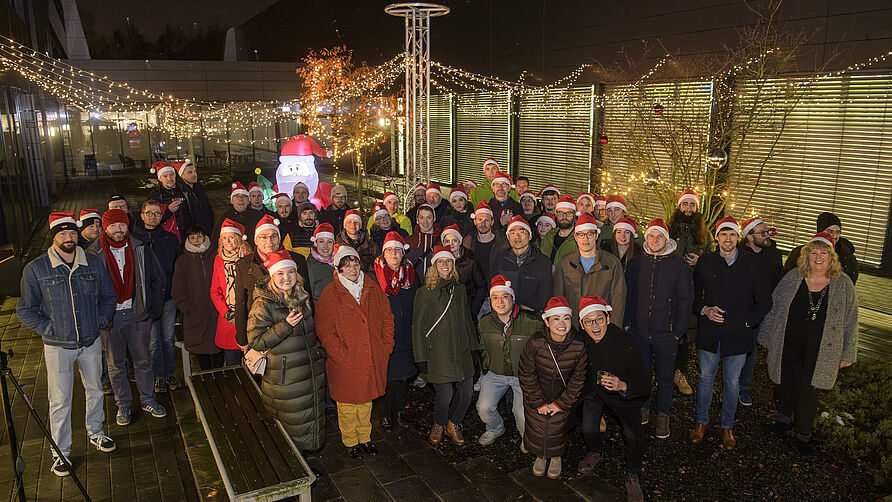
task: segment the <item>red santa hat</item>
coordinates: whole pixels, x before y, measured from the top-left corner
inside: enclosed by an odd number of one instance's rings
[[[498,163],[495,159],[491,158],[487,158],[483,163],[483,165],[484,169],[487,165],[491,164],[495,166],[497,170],[497,171],[501,169]]]
[[[301,156],[316,155],[319,157],[329,157],[328,152],[324,151],[311,137],[302,134],[290,138],[281,148],[280,156]]]
[[[489,205],[485,201],[481,201],[478,205],[475,210],[471,215],[472,218],[476,218],[479,215],[483,214],[487,214],[491,217],[493,217],[493,213]]]
[[[579,306],[579,317],[580,321],[588,314],[598,311],[603,311],[607,313],[611,312],[614,309],[603,299],[597,295],[590,296],[585,296],[581,298]]]
[[[584,198],[588,198],[591,202],[594,207],[595,201],[595,197],[593,194],[589,193],[582,193],[577,197],[576,202],[578,203],[580,199]]]
[[[382,202],[374,204],[373,213],[373,220],[380,216],[391,215],[387,209]]]
[[[525,197],[527,197],[531,199],[535,202],[536,198],[536,194],[531,191],[527,190],[525,190],[520,194],[519,195],[519,199],[521,200]]]
[[[418,209],[423,208],[429,209],[433,214],[434,220],[436,221],[437,214],[435,208],[431,205],[427,203],[423,203],[418,206],[417,205]],[[417,214],[417,209],[416,211],[416,216]]]
[[[506,183],[510,186],[514,186],[510,175],[502,171],[497,171],[490,185],[497,183]]]
[[[689,189],[685,189],[681,194],[676,204],[680,206],[682,202],[686,200],[690,200],[696,203],[699,208],[700,202],[699,196],[696,191]]]
[[[243,184],[239,182],[234,182],[231,184],[231,188],[230,201],[236,195],[245,195],[245,196],[249,195]]]
[[[348,209],[345,214],[344,218],[344,222],[345,222],[349,219],[356,219],[360,224],[361,226],[362,222],[362,219],[360,214],[358,210],[352,209]]]
[[[343,259],[349,256],[353,256],[359,260],[360,257],[356,249],[348,245],[344,245],[336,244],[334,247],[333,261],[333,265],[336,269]]]
[[[720,231],[727,229],[732,230],[740,234],[740,228],[736,220],[732,216],[728,216],[716,222],[715,231],[715,236],[717,237]]]
[[[476,188],[477,186],[476,182],[470,180],[464,183],[464,184],[467,188],[467,186],[471,186],[471,189]]]
[[[595,208],[599,207],[603,207],[606,206],[607,201],[607,197],[601,195],[597,195],[594,199],[594,206]]]
[[[514,228],[520,228],[526,230],[532,236],[532,232],[528,222],[522,217],[518,215],[513,218],[507,225],[506,232],[510,232]]]
[[[285,249],[284,249],[268,254],[264,265],[267,269],[270,276],[272,276],[278,271],[289,267],[297,269],[296,263],[292,260],[290,252]]]
[[[760,224],[764,223],[764,221],[758,217],[754,217],[743,221],[742,224],[742,235],[745,236],[757,226]]]
[[[468,196],[464,188],[460,186],[455,186],[457,187],[452,188],[450,192],[449,199],[451,203],[456,197],[460,197],[467,201],[468,200]]]
[[[258,234],[263,231],[272,229],[281,235],[278,226],[281,222],[267,213],[259,221],[256,225],[254,232],[255,239]]]
[[[576,209],[576,205],[574,199],[568,195],[563,195],[559,200],[556,205],[555,211],[571,211],[575,213]]]
[[[227,232],[236,234],[243,238],[245,235],[245,229],[244,225],[229,218],[225,218],[221,225],[220,232],[220,236]]]
[[[492,278],[491,282],[490,293],[491,294],[495,292],[506,292],[510,294],[514,299],[515,293],[513,289],[512,284],[504,275],[499,274]]]
[[[439,184],[431,182],[432,183],[429,183],[426,189],[425,193],[435,193],[439,195],[442,199],[442,192]]]
[[[562,296],[557,296],[555,297],[551,297],[548,301],[544,312],[542,315],[542,319],[547,319],[550,317],[560,315],[572,315],[572,311],[566,298]]]
[[[299,181],[293,185],[292,190],[292,195],[294,191],[294,190],[300,186],[302,186],[309,191],[309,187],[303,182],[301,181]]]
[[[248,186],[248,193],[250,194],[251,192],[258,191],[262,193],[263,192],[263,188],[262,187],[259,183],[255,182],[250,182]]]
[[[81,209],[78,220],[84,223],[82,224],[88,225],[90,224],[89,220],[96,219],[101,219],[101,215],[99,211],[95,209]]]
[[[281,192],[271,195],[271,199],[273,199],[277,201],[279,198],[283,198],[283,197],[289,200],[291,200],[290,196],[288,194]]]
[[[663,234],[667,241],[670,237],[668,227],[665,222],[662,218],[654,218],[647,226],[645,232],[645,236],[649,233],[653,231],[657,231]]]
[[[431,259],[431,263],[435,264],[438,259],[449,259],[454,262],[456,258],[449,248],[441,245],[436,245],[433,249],[433,253]]]
[[[553,192],[560,196],[560,191],[552,184],[548,184],[540,190],[539,195],[540,198],[544,196],[545,194],[549,192]]]
[[[320,238],[328,238],[334,240],[335,236],[333,226],[329,223],[323,223],[315,228],[314,235],[310,238],[311,242],[315,242]]]
[[[556,227],[556,220],[554,216],[550,213],[546,212],[539,216],[536,222],[537,226],[540,222],[544,222],[548,224],[553,228]]]
[[[442,242],[446,235],[454,235],[458,239],[461,244],[463,237],[457,224],[452,224],[443,229],[441,233],[440,239]]]
[[[607,197],[606,204],[606,209],[609,209],[613,207],[617,207],[621,209],[625,212],[627,211],[626,201],[621,195],[615,194]]]
[[[185,159],[174,162],[173,165],[176,169],[178,175],[179,175],[181,178],[186,167],[193,165],[190,159]]]
[[[824,231],[818,233],[810,239],[810,242],[822,242],[827,245],[831,248],[834,248],[833,237],[827,232],[822,232]]]
[[[73,212],[54,212],[49,215],[48,221],[52,236],[64,230],[72,230],[77,231],[83,224],[76,216]]]
[[[593,229],[599,235],[600,231],[597,220],[595,218],[592,214],[585,212],[578,217],[574,230],[575,233],[582,232],[586,232]]]
[[[399,198],[395,193],[391,192],[386,192],[383,197],[382,202],[386,204],[388,201],[392,199],[399,203]]]
[[[413,189],[413,193],[418,192],[419,190],[427,192],[426,191],[426,186],[422,183],[419,182]]]
[[[386,234],[384,242],[382,246],[382,252],[390,248],[398,248],[403,250],[404,252],[409,249],[410,246],[408,245],[400,234],[394,231],[391,231]]]
[[[173,165],[165,161],[157,161],[152,164],[150,169],[150,173],[155,174],[160,179],[161,175],[167,171],[176,172],[176,170]]]
[[[639,237],[638,236],[637,229],[637,223],[632,219],[627,217],[623,217],[616,222],[613,228],[614,232],[618,229],[622,229],[630,231],[635,238]]]

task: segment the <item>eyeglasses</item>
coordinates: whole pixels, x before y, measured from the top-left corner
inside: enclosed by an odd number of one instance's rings
[[[148,216],[161,216],[162,214],[162,212],[158,211],[145,211],[142,213]]]
[[[604,325],[606,322],[606,317],[597,317],[599,318],[588,319],[584,319],[583,322],[583,326],[588,327],[592,327],[596,325]]]
[[[597,232],[593,231],[589,231],[585,232],[576,232],[575,235],[579,238],[594,239],[598,236]]]

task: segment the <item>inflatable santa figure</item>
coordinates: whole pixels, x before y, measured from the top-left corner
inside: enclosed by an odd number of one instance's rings
[[[282,147],[279,158],[280,163],[276,172],[276,183],[279,191],[291,195],[294,186],[299,182],[303,182],[307,186],[311,199],[315,196],[319,182],[318,176],[315,166],[315,156],[322,157],[329,157],[328,153],[321,148],[311,137],[302,134],[290,138]]]

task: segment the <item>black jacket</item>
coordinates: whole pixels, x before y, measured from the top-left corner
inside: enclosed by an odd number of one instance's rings
[[[521,263],[519,263],[512,249],[494,249],[491,259],[488,283],[497,275],[504,275],[512,284],[516,297],[516,303],[522,307],[528,307],[537,314],[541,314],[544,310],[548,300],[551,296],[553,288],[552,265],[549,259],[531,246],[522,257]]]
[[[853,285],[857,281],[859,273],[859,264],[854,254],[855,250],[854,246],[851,242],[841,236],[834,248],[838,256],[843,272],[847,274],[852,281]],[[784,265],[784,273],[797,267],[797,262],[801,252],[802,246],[797,246],[791,250]]]
[[[519,202],[510,197],[503,203],[500,203],[494,196],[488,203],[493,213],[493,225],[494,231],[500,231],[505,232],[505,227],[501,225],[500,217],[503,211],[510,210],[514,216],[522,215],[523,211],[522,207]]]
[[[392,231],[396,232],[405,239],[408,237],[408,233],[394,220],[392,226],[385,230],[378,229],[377,225],[372,226],[373,230],[369,233],[371,238],[379,250],[382,249],[387,234]]]
[[[658,256],[647,254],[640,254],[629,261],[625,271],[625,277],[627,289],[623,325],[638,333],[656,335],[673,336],[678,339],[685,335],[688,328],[694,293],[691,268],[680,258],[673,254]]]
[[[752,351],[754,334],[753,329],[771,309],[770,279],[762,272],[762,266],[753,254],[738,251],[736,260],[730,267],[717,249],[700,257],[694,271],[694,313],[699,316],[697,339],[698,348],[713,353],[717,353],[721,342],[721,356],[727,356],[746,353]],[[717,323],[700,314],[705,306],[717,306],[725,310],[724,323]]]
[[[249,208],[242,212],[237,212],[231,205],[219,218],[214,227],[212,233],[212,246],[215,246],[219,239],[220,229],[223,222],[227,218],[241,224],[245,227],[246,240],[253,249],[254,243],[253,238],[254,230],[262,215],[262,214]]]
[[[483,304],[488,294],[489,287],[483,271],[479,263],[475,258],[473,252],[467,249],[463,249],[462,254],[456,261],[455,265],[459,275],[460,282],[465,286],[471,310],[472,316],[476,319]]]
[[[349,206],[347,205],[340,209],[335,208],[332,204],[330,206],[322,211],[319,216],[319,223],[330,223],[334,229],[334,234],[338,235],[343,228],[343,221]]]
[[[199,225],[209,236],[212,231],[215,222],[213,210],[206,191],[203,185],[199,182],[194,183],[191,187],[183,181],[183,186],[193,223]]]
[[[605,395],[614,396],[620,396],[625,399],[633,399],[649,395],[651,387],[650,373],[645,367],[640,350],[629,334],[615,324],[610,322],[603,338],[597,344],[585,332],[579,336],[585,341],[588,364],[588,381],[585,387],[586,392],[594,392]],[[597,371],[607,371],[627,384],[627,390],[623,392],[609,391],[597,383]]]
[[[468,210],[461,212],[456,211],[450,207],[445,213],[442,220],[439,222],[442,229],[453,224],[457,225],[463,238],[476,231],[474,223],[470,215],[472,211]]]
[[[147,199],[157,200],[163,205],[164,209],[162,220],[162,225],[166,223],[171,217],[175,217],[177,226],[180,233],[180,243],[186,239],[186,232],[193,222],[193,218],[191,214],[186,192],[183,181],[177,180],[176,186],[172,189],[165,188],[160,183],[151,191]],[[172,212],[166,207],[176,200],[181,200],[182,202],[176,212]]]
[[[178,240],[175,235],[159,227],[151,230],[145,229],[144,224],[141,220],[136,223],[132,234],[144,242],[144,245],[152,249],[164,273],[166,289],[165,301],[170,298],[172,288],[172,284],[176,261],[183,251]]]
[[[772,291],[786,273],[783,266],[783,258],[774,241],[772,241],[770,246],[757,253],[753,251],[750,247],[745,244],[741,244],[739,248],[744,251],[749,253],[758,258],[762,265],[764,273],[769,277],[771,289]]]

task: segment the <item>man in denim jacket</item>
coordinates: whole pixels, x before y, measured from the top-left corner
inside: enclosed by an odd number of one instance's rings
[[[65,457],[64,461],[53,451],[54,461],[52,471],[58,476],[70,476],[70,468],[67,459],[71,449],[71,402],[74,373],[73,364],[77,360],[86,397],[86,427],[91,443],[102,452],[115,451],[115,442],[105,435],[103,428],[105,417],[103,405],[104,398],[100,378],[102,370],[102,343],[98,341],[100,328],[109,325],[115,312],[116,297],[111,278],[100,262],[99,257],[85,253],[78,245],[78,221],[73,212],[51,213],[49,219],[50,231],[53,236],[53,244],[46,253],[25,266],[21,282],[22,296],[17,305],[17,315],[24,325],[42,335],[47,374],[50,427],[54,440]]]

